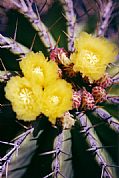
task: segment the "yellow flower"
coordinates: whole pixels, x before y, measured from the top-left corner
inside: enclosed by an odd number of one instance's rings
[[[35,119],[40,113],[41,109],[40,105],[42,94],[42,90],[40,86],[35,85],[32,87],[28,80],[25,77],[21,78],[18,76],[14,77],[12,77],[7,83],[7,84],[5,88],[5,95],[7,99],[11,101],[14,112],[16,112],[17,116],[18,119],[22,119],[26,121],[28,121],[35,120]]]
[[[106,39],[101,37],[95,37],[86,33],[87,32],[82,32],[79,38],[76,38],[74,43],[75,51],[71,56],[71,60],[74,64],[73,71],[82,73],[83,78],[85,76],[87,76],[89,78],[90,82],[92,82],[99,79],[104,75],[106,68],[109,63],[114,62],[115,59],[118,53],[118,51],[117,46]]]
[[[53,61],[49,61],[49,63],[45,58],[42,52],[37,53],[31,52],[29,53],[24,57],[20,63],[20,67],[24,75],[30,82],[34,84],[35,83],[39,84],[44,87],[45,86],[49,85],[52,82],[58,78],[58,68],[57,64]]]
[[[54,124],[57,117],[61,117],[64,112],[67,111],[72,108],[72,89],[71,85],[64,80],[60,79],[59,79],[44,89],[44,91],[42,101],[42,111],[48,118],[49,116],[49,120]]]

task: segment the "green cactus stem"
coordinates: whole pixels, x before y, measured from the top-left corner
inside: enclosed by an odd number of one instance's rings
[[[8,169],[9,163],[15,159],[17,159],[14,157],[18,157],[14,155],[18,152],[18,151],[21,146],[22,143],[25,139],[25,143],[26,142],[28,138],[26,139],[27,136],[33,132],[33,128],[31,128],[27,130],[27,131],[20,135],[12,142],[11,143],[7,142],[0,141],[3,145],[4,144],[12,145],[13,147],[12,149],[8,151],[8,153],[4,156],[2,157],[4,158],[0,158],[0,162],[1,166],[0,174],[1,178],[3,174],[4,176],[4,171],[5,173],[6,178],[8,177]]]
[[[89,151],[94,151],[96,160],[98,164],[99,164],[102,169],[103,173],[103,176],[101,177],[107,177],[112,178],[114,174],[114,172],[112,172],[111,168],[106,165],[113,163],[112,162],[109,157],[109,156],[105,150],[104,149],[102,150],[97,148],[101,148],[102,146],[102,145],[92,125],[90,121],[86,115],[87,114],[82,113],[79,113],[76,117],[76,118],[79,122],[81,126],[84,129],[80,131],[82,132],[80,133],[84,133],[86,135],[86,139],[88,143],[90,148],[89,147]],[[104,171],[103,168],[103,167],[105,167]]]
[[[97,1],[98,6],[100,10],[99,15],[100,13],[100,21],[98,25],[97,35],[100,36],[104,36],[106,32],[110,22],[110,17],[111,19],[112,12],[114,9],[114,5],[112,0],[102,2],[104,1],[101,0],[99,1]]]
[[[17,10],[25,16],[29,21],[32,25],[35,30],[37,31],[40,38],[47,49],[49,50],[53,48],[54,48],[54,47],[56,43],[52,36],[45,25],[44,24],[41,20],[40,16],[38,12],[37,7],[36,8],[37,13],[34,11],[32,7],[33,3],[32,1],[28,0],[27,1],[26,3],[25,0],[20,0],[17,2],[14,0],[12,0],[13,4],[16,6]]]
[[[117,73],[112,77],[113,83],[114,84],[118,84],[119,82],[119,72]]]
[[[119,121],[110,115],[107,111],[102,108],[96,108],[95,112],[97,113],[99,117],[109,124],[110,129],[111,128],[118,133],[119,133]]]
[[[21,57],[25,55],[25,54],[29,52],[29,49],[21,44],[10,38],[6,37],[4,37],[1,33],[0,35],[0,48],[4,48],[8,49],[13,53],[19,55]]]
[[[60,0],[63,6],[65,14],[65,17],[67,21],[67,27],[68,41],[68,49],[69,51],[73,51],[74,49],[74,35],[75,35],[74,33],[75,29],[76,17],[74,12],[73,3],[71,0]]]
[[[32,25],[25,29],[31,28],[36,33],[38,40],[34,46],[35,37],[32,43],[33,49],[29,49],[16,40],[16,36],[18,24],[17,19],[14,39],[0,34],[0,51],[1,49],[0,70],[0,133],[4,132],[3,136],[0,135],[0,148],[3,147],[3,153],[0,152],[0,178],[80,178],[89,178],[88,173],[91,175],[91,178],[118,178],[118,173],[119,167],[116,152],[118,145],[115,143],[119,133],[119,123],[117,109],[119,102],[118,86],[119,82],[118,57],[116,59],[118,52],[117,47],[106,39],[103,40],[103,36],[106,36],[112,15],[115,9],[115,5],[112,0],[97,0],[92,4],[98,4],[98,13],[99,17],[98,21],[93,22],[97,27],[93,33],[97,35],[88,34],[86,29],[80,35],[79,39],[77,35],[80,30],[84,28],[85,24],[91,28],[92,22],[86,20],[92,16],[96,16],[88,2],[76,1],[86,13],[86,18],[83,16],[85,22],[78,23],[78,29],[75,28],[78,13],[75,13],[73,0],[56,0],[53,8],[49,10],[47,17],[41,17],[41,13],[38,9],[36,0],[10,0],[11,3],[14,4],[17,15],[23,18],[20,23],[24,23],[24,17]],[[18,40],[28,45],[27,40],[31,41],[32,34],[28,34],[27,38],[20,31]],[[13,127],[9,124],[13,122],[17,128],[12,138],[12,131]],[[69,37],[65,45],[66,39],[62,37],[62,33],[66,28],[68,32],[63,32]],[[62,6],[64,19],[61,14],[56,11],[61,10],[60,4]],[[51,19],[56,19],[52,23],[52,27],[48,29]],[[91,159],[90,162],[86,162],[88,155]],[[19,62],[16,58],[16,54],[21,61],[19,66]],[[40,49],[44,49],[38,53],[34,53]],[[109,62],[113,62],[116,57],[115,65]],[[43,9],[48,0],[46,0],[44,6],[39,9]],[[10,139],[5,137],[7,135],[11,135]],[[49,30],[54,27],[52,34]],[[114,151],[108,149],[114,147]],[[8,148],[4,151],[6,144]],[[91,9],[89,14],[87,9]],[[12,55],[6,53],[10,51]],[[54,17],[56,12],[58,16]],[[26,127],[27,123],[30,127]],[[57,42],[53,39],[58,39]],[[9,125],[11,130],[8,129]],[[39,43],[37,47],[35,45]],[[68,50],[66,50],[68,44]]]
[[[111,103],[118,104],[119,104],[119,96],[109,96],[107,97],[108,101],[110,101]]]
[[[55,176],[53,176],[59,178],[62,177],[67,178],[65,177],[72,178],[73,176],[72,161],[72,157],[71,144],[72,146],[71,139],[71,133],[70,129],[66,130],[63,130],[56,138],[54,143],[54,147],[56,150],[55,156],[53,161],[52,165],[54,172]]]

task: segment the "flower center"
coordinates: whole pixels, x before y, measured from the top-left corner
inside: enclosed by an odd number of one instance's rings
[[[43,72],[41,68],[39,67],[35,67],[33,70],[34,73],[38,74],[43,77]]]
[[[32,92],[28,89],[27,88],[23,88],[22,90],[21,88],[20,95],[19,93],[20,98],[24,103],[25,104],[29,104],[31,99]]]
[[[84,60],[88,61],[91,65],[95,65],[99,60],[95,54],[94,53],[87,50],[85,50],[83,56],[83,60]]]
[[[59,101],[59,97],[57,96],[52,96],[50,99],[50,103],[55,104],[53,105],[58,105]]]

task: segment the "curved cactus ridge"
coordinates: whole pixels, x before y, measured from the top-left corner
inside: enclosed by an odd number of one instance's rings
[[[69,177],[69,178],[73,177],[72,159],[71,142],[71,133],[70,129],[68,130],[63,130],[56,138],[54,143],[54,147],[56,150],[55,156],[53,161],[52,166],[53,167],[55,176],[53,177]]]
[[[109,165],[113,164],[112,160],[110,160],[109,156],[103,147],[93,127],[93,126],[86,115],[87,114],[81,113],[79,113],[76,118],[77,118],[80,123],[80,124],[83,129],[83,130],[80,131],[82,132],[86,135],[86,139],[88,142],[90,146],[91,147],[87,150],[89,151],[93,151],[95,153],[95,157],[97,161],[100,166],[101,168],[102,166],[102,177],[110,177],[110,178],[114,176],[115,178],[116,176],[116,175],[113,169],[113,172],[110,167],[109,168],[108,163]]]
[[[28,150],[26,155],[26,152],[24,152],[25,146],[26,148],[26,144],[31,138],[31,133],[33,132],[33,128],[30,129],[27,130],[27,131],[20,135],[16,138],[11,143],[7,142],[2,142],[0,143],[11,145],[14,147],[10,150],[8,152],[4,157],[0,159],[1,165],[1,173],[0,171],[1,177],[8,177],[8,173],[9,175],[9,177],[13,177],[17,176],[17,173],[20,177],[22,175],[25,170],[24,169],[20,170],[17,172],[12,172],[12,169],[16,169],[20,166],[22,165],[23,167],[24,161],[22,158],[21,160],[21,156],[23,156],[25,160],[25,155],[27,157],[29,157],[27,160],[29,162],[30,156],[35,152],[33,152],[34,150],[34,146],[32,141],[30,141],[30,146],[31,148],[29,153]],[[22,154],[19,153],[19,149],[21,146],[22,144],[22,150],[21,148]],[[28,163],[26,162],[25,162],[26,165]],[[8,172],[9,169],[9,174]],[[23,155],[24,153],[24,156]]]
[[[6,154],[0,158],[0,178],[29,178],[34,176],[32,170],[38,172],[35,172],[35,178],[39,177],[44,178],[50,177],[59,178],[63,177],[66,178],[71,178],[75,177],[75,173],[72,143],[73,137],[72,130],[76,131],[77,130],[86,141],[89,148],[86,151],[90,152],[95,160],[95,164],[97,164],[99,172],[98,176],[102,178],[117,178],[119,166],[117,164],[117,160],[113,159],[113,156],[109,154],[108,147],[110,148],[110,145],[104,145],[101,143],[100,134],[97,133],[96,127],[105,123],[109,126],[107,130],[112,130],[117,136],[119,132],[119,123],[118,118],[114,117],[109,110],[107,111],[105,107],[105,103],[112,103],[117,106],[119,103],[119,92],[117,91],[118,87],[116,87],[119,83],[118,61],[117,59],[115,66],[117,70],[113,70],[113,67],[108,69],[111,75],[112,85],[107,91],[107,97],[103,108],[103,103],[100,105],[95,107],[88,113],[87,111],[83,111],[79,109],[71,111],[71,116],[75,123],[72,127],[68,128],[63,126],[60,129],[59,126],[53,126],[48,122],[42,130],[42,123],[38,132],[33,123],[33,127],[26,130],[21,134],[17,137],[11,141],[0,141],[1,145],[8,145],[12,147],[7,150]],[[33,0],[10,0],[14,5],[16,10],[20,13],[29,21],[35,31],[38,35],[38,37],[42,42],[49,53],[56,48],[58,44],[57,39],[56,41],[49,29],[42,20],[38,8],[36,4]],[[60,0],[55,3],[59,3],[62,5],[63,13],[63,17],[65,17],[66,21],[67,32],[63,32],[67,35],[68,51],[71,54],[74,50],[75,24],[80,27],[80,23],[76,24],[76,15],[74,9],[74,4],[72,0]],[[101,10],[99,14],[100,16],[100,20],[98,24],[98,28],[96,34],[98,36],[103,36],[105,35],[109,25],[111,15],[114,9],[113,1],[97,1],[98,6]],[[27,47],[16,40],[17,26],[16,31],[13,39],[4,36],[0,33],[0,48],[9,50],[12,53],[20,58],[24,56],[32,50]],[[1,58],[1,62],[3,70],[0,71],[0,82],[4,84],[13,76],[17,74],[21,75],[20,71],[11,71],[11,69],[6,69],[3,63],[2,56]],[[100,118],[98,123],[94,125],[88,116],[91,112],[95,118]],[[0,115],[4,108],[10,104],[2,103],[0,105]],[[66,60],[68,55],[63,48],[63,54]],[[57,38],[59,38],[62,29],[59,29],[59,33]],[[109,91],[112,86],[113,93]],[[76,165],[80,166],[79,161]],[[86,155],[78,155],[82,157]],[[66,65],[63,70],[65,71]],[[83,85],[86,82],[82,82]],[[79,142],[78,138],[76,142]],[[60,63],[61,67],[63,65]],[[85,88],[81,86],[83,89]],[[33,134],[37,132],[37,134]]]
[[[10,51],[14,53],[19,55],[20,56],[24,55],[29,52],[29,49],[21,44],[18,43],[14,40],[7,37],[4,37],[1,33],[0,35],[0,42],[1,48],[6,48],[10,49]]]

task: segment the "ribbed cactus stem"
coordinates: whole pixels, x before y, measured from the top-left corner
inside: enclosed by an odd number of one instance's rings
[[[57,136],[54,143],[54,150],[42,153],[39,155],[46,155],[53,154],[54,159],[52,163],[52,172],[47,175],[44,177],[42,178],[47,178],[51,176],[52,174],[54,177],[55,178],[60,178],[62,177],[67,178],[65,177],[72,178],[73,176],[72,164],[71,161],[72,163],[71,156],[71,136],[70,129],[67,130],[63,129]],[[67,164],[64,162],[67,161]]]
[[[73,1],[71,0],[60,0],[63,6],[65,12],[65,16],[67,21],[67,31],[69,39],[68,40],[68,47],[69,51],[73,51],[74,49],[74,35],[75,35],[74,33],[76,20],[76,16],[74,12],[73,3]]]
[[[119,96],[107,96],[107,100],[111,102],[112,103],[119,104]]]
[[[117,73],[112,77],[113,83],[114,84],[119,84],[119,72]]]
[[[12,73],[8,71],[4,70],[6,71],[0,71],[0,82],[5,82],[9,80],[12,75]]]
[[[48,29],[41,20],[40,16],[36,7],[37,14],[33,9],[32,6],[33,2],[29,0],[27,0],[27,4],[25,0],[19,0],[19,2],[16,2],[16,0],[12,0],[12,1],[20,13],[22,13],[30,22],[35,30],[37,31],[40,38],[47,49],[51,49],[54,48],[54,47],[56,43],[51,34],[48,30]]]
[[[11,38],[5,37],[1,34],[0,35],[0,48],[4,48],[8,49],[13,53],[19,55],[21,57],[25,55],[25,54],[29,52],[29,49],[28,48],[24,46],[12,39]]]
[[[56,140],[57,138],[56,142],[55,149],[56,150],[55,159],[53,162],[53,166],[54,172],[55,177],[59,176],[57,175],[60,174],[60,165],[59,158],[58,158],[60,155],[62,146],[63,138],[63,133],[61,133],[57,136]]]
[[[95,157],[97,162],[100,166],[101,168],[105,167],[103,174],[103,178],[108,178],[106,177],[113,178],[112,171],[109,167],[106,167],[109,163],[106,158],[106,154],[107,154],[105,150],[103,149],[104,150],[100,149],[96,149],[103,146],[102,145],[93,127],[91,123],[86,115],[87,114],[81,113],[77,113],[77,117],[76,117],[78,121],[79,121],[82,128],[83,128],[83,132],[87,135],[86,136],[87,141],[91,148],[88,150],[91,151],[93,150],[95,153]]]
[[[54,154],[54,159],[52,165],[52,167],[53,171],[44,177],[42,178],[47,178],[51,176],[52,175],[57,178],[59,176],[57,175],[62,175],[64,177],[60,172],[60,161],[59,157],[61,152],[63,140],[63,132],[59,133],[60,134],[56,137],[54,149],[55,150],[51,151],[42,153],[39,155],[43,155]]]
[[[97,34],[99,36],[104,36],[107,30],[108,26],[110,22],[111,15],[113,10],[113,1],[112,0],[108,0],[108,2],[104,1],[100,1],[98,2],[100,7],[100,21],[98,25],[98,29]]]
[[[101,108],[96,108],[95,111],[99,117],[109,124],[110,128],[111,128],[118,133],[119,133],[119,121],[113,117],[110,115],[112,114],[110,114],[105,110]]]
[[[69,178],[73,177],[72,163],[71,156],[72,158],[71,151],[71,136],[70,129],[67,130],[63,129],[61,133],[57,136],[55,140],[54,147],[56,151],[52,166],[54,171],[54,175],[56,175],[53,177],[59,178],[64,177],[64,178],[68,177]]]
[[[17,150],[21,147],[20,146],[25,139],[29,134],[33,132],[33,128],[28,129],[26,132],[25,132],[16,138],[13,143],[6,142],[0,141],[0,143],[5,144],[11,145],[13,146],[12,150],[11,148],[9,152],[8,150],[8,153],[2,158],[0,158],[0,175],[2,176],[3,173],[6,172],[6,176],[7,178],[7,174],[8,170],[7,169],[8,165],[10,162],[12,158],[14,153],[17,152],[19,151]]]

